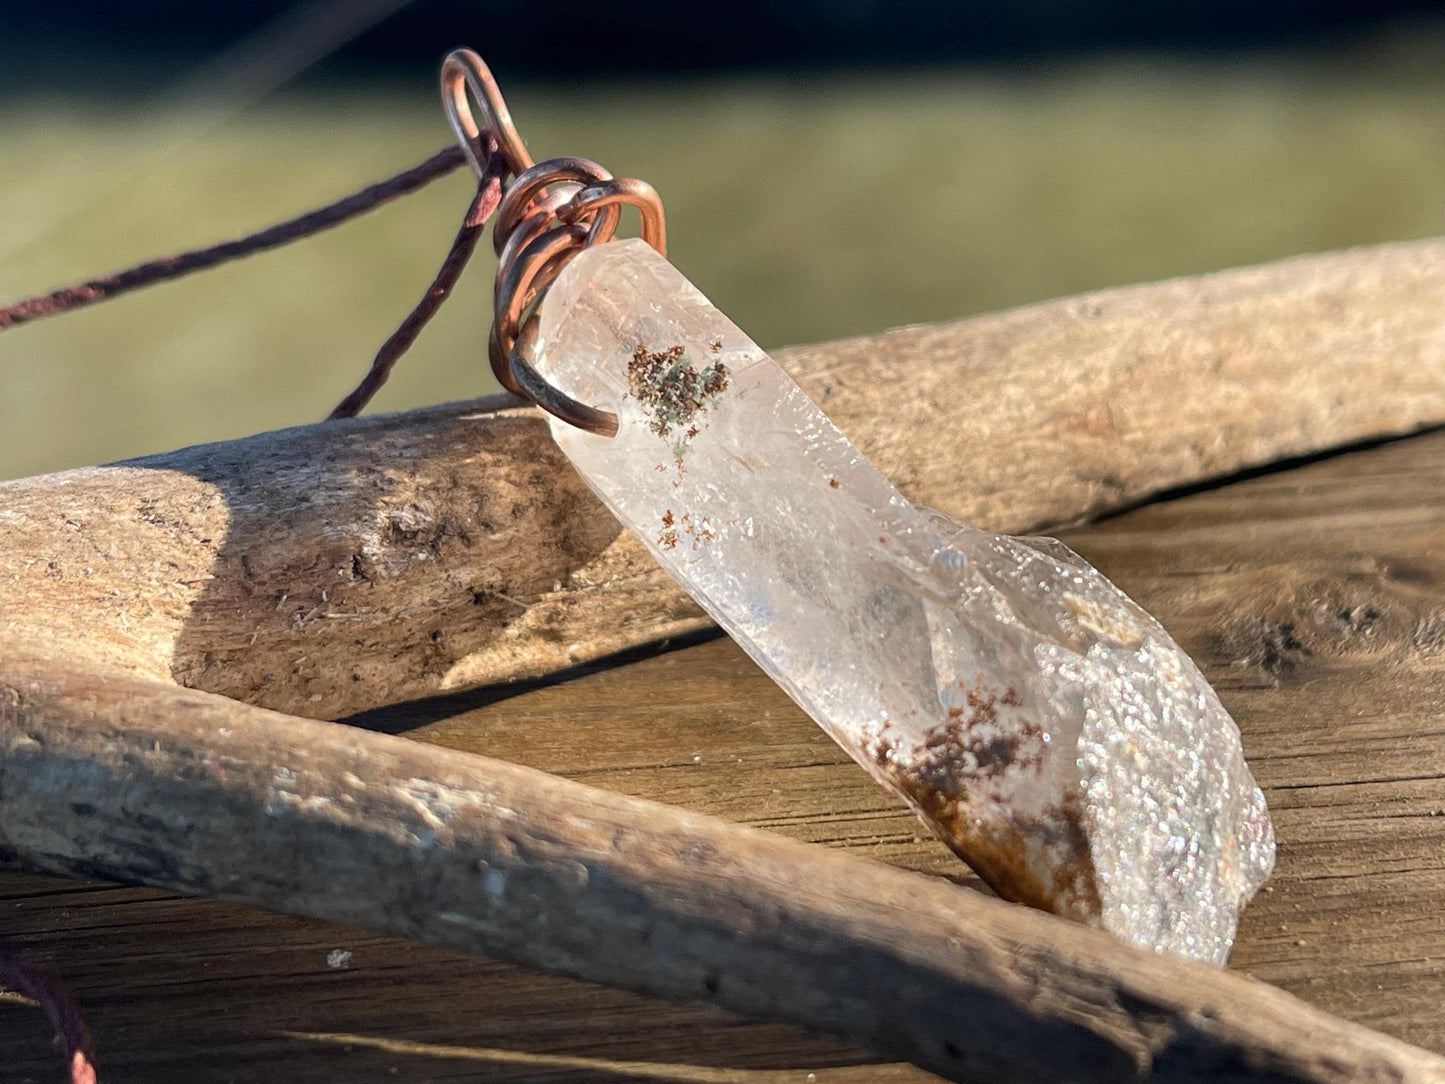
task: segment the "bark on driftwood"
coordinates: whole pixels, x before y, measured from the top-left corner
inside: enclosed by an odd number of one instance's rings
[[[1094,933],[901,873],[485,760],[275,714],[237,701],[327,717],[463,685],[540,673],[700,624],[699,615],[572,478],[535,420],[484,403],[293,431],[0,486],[0,840],[10,859],[41,869],[132,879],[366,925],[606,981],[825,1027],[961,1079],[1105,1079],[1146,1071],[1162,1079],[1445,1080],[1445,1062],[1223,973],[1136,952]],[[782,360],[909,496],[986,526],[1021,529],[1122,506],[1155,491],[1304,451],[1445,422],[1445,245],[1434,242],[1347,253],[1067,301],[952,325],[785,353]]]
[[[0,637],[295,714],[327,718],[460,687],[540,674],[702,625],[701,614],[587,493],[553,448],[539,420],[483,402],[296,429],[104,467],[0,484]],[[1423,242],[1300,259],[1259,268],[1084,296],[974,320],[780,352],[780,359],[909,497],[985,527],[1021,531],[1122,507],[1160,490],[1315,449],[1445,422],[1445,242]]]
[[[41,870],[102,878],[126,878],[396,933],[677,999],[706,1000],[754,1017],[795,1022],[843,1036],[960,1081],[1110,1082],[1147,1076],[1160,1081],[1445,1081],[1445,1059],[1313,1009],[1282,991],[1215,968],[1127,947],[1107,935],[930,878],[669,807],[590,788],[522,767],[383,735],[290,717],[153,681],[76,672],[47,660],[10,657],[0,687],[0,855]]]

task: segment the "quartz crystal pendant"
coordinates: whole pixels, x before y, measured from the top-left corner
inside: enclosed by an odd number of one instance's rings
[[[620,431],[610,440],[553,420],[553,436],[594,490],[665,568],[860,765],[898,794],[1001,895],[1102,927],[1133,943],[1221,964],[1227,958],[1240,909],[1273,868],[1274,843],[1264,799],[1243,759],[1239,731],[1198,669],[1155,621],[1077,555],[1055,540],[998,536],[909,504],[774,362],[667,262],[638,240],[589,247],[569,264],[543,300],[535,366],[553,384],[581,401],[618,413]]]

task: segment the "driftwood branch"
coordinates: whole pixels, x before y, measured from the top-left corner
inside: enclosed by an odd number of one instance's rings
[[[461,687],[545,673],[703,625],[702,615],[600,507],[558,455],[538,418],[486,401],[294,429],[107,466],[0,484],[0,652],[8,641],[310,717],[330,717]],[[970,522],[1018,532],[1127,506],[1152,493],[1296,454],[1445,423],[1445,243],[1435,241],[1366,249],[1085,296],[977,319],[780,352],[780,359],[908,496]]]
[[[1207,966],[1129,948],[1102,933],[994,900],[948,883],[676,809],[583,786],[525,768],[393,737],[298,719],[153,681],[95,675],[38,659],[11,657],[0,690],[0,847],[6,860],[57,873],[130,879],[386,931],[675,999],[706,1000],[750,1016],[793,1021],[852,1039],[960,1081],[1109,1082],[1147,1076],[1160,1081],[1445,1081],[1445,1059],[1315,1010],[1281,991]]]

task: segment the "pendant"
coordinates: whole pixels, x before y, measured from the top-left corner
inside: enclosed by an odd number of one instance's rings
[[[443,96],[463,146],[474,147],[479,130],[466,107],[465,87],[476,93],[517,175],[498,211],[493,367],[504,384],[550,412],[553,437],[594,492],[681,585],[820,726],[882,785],[896,793],[1001,896],[1103,928],[1131,943],[1220,964],[1228,957],[1240,910],[1273,869],[1274,841],[1264,799],[1245,762],[1238,729],[1199,670],[1157,622],[1072,551],[1054,539],[996,536],[910,504],[773,361],[665,260],[660,202],[644,182],[619,180],[582,158],[531,164],[481,59],[464,52],[448,57]],[[644,240],[611,240],[621,203],[641,209]]]
[[[1155,621],[1061,542],[996,536],[909,504],[784,372],[663,258],[638,239],[592,247],[571,260],[543,301],[534,358],[540,373],[570,396],[617,413],[617,436],[608,439],[553,418],[553,437],[595,492],[706,611],[872,776],[901,797],[1001,895],[1103,927],[1134,943],[1222,963],[1232,943],[1238,910],[1271,871],[1274,845],[1263,797],[1245,764],[1237,728],[1198,669]]]

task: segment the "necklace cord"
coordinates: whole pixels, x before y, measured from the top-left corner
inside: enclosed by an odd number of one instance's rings
[[[327,420],[354,417],[361,411],[386,382],[393,368],[414,342],[422,330],[448,298],[474,252],[487,224],[502,199],[502,180],[507,170],[506,161],[491,138],[483,136],[487,149],[481,180],[445,259],[422,298],[378,350],[368,371],[359,383],[329,414]]]
[[[448,146],[411,168],[315,210],[236,239],[166,257],[154,258],[115,273],[80,282],[0,308],[0,332],[37,319],[67,312],[155,284],[168,281],[290,243],[338,225],[417,189],[461,167],[469,159],[460,146]]]
[[[80,282],[0,308],[0,332],[42,318],[62,314],[288,244],[345,223],[454,171],[474,158],[467,147],[452,145],[443,148],[419,164],[322,207],[239,238],[169,256],[151,259],[120,271]],[[329,415],[327,420],[355,416],[384,384],[394,366],[448,296],[474,250],[484,224],[499,202],[506,166],[492,139],[478,143],[476,157],[484,163],[482,181],[444,262],[424,297],[381,347],[362,381]]]
[[[72,999],[58,977],[15,956],[0,954],[0,987],[6,988],[34,1001],[45,1014],[56,1032],[65,1055],[68,1084],[97,1084],[96,1058],[91,1037]]]
[[[574,157],[555,158],[534,164],[519,136],[494,78],[478,54],[463,48],[448,55],[440,72],[443,103],[457,141],[415,166],[325,206],[236,239],[160,258],[0,307],[0,332],[45,317],[61,314],[281,246],[338,225],[413,191],[469,162],[479,185],[444,261],[423,296],[378,351],[362,381],[329,413],[327,421],[355,416],[372,400],[400,359],[449,296],[475,250],[487,221],[495,214],[494,243],[499,259],[493,291],[493,320],[487,343],[492,372],[504,388],[579,428],[611,437],[617,430],[616,414],[580,403],[544,380],[532,364],[540,301],[567,263],[585,248],[613,239],[624,205],[638,209],[642,239],[662,255],[666,254],[665,218],[659,195],[646,181],[614,177],[597,163]],[[484,123],[478,124],[471,111],[469,93],[479,101]]]

